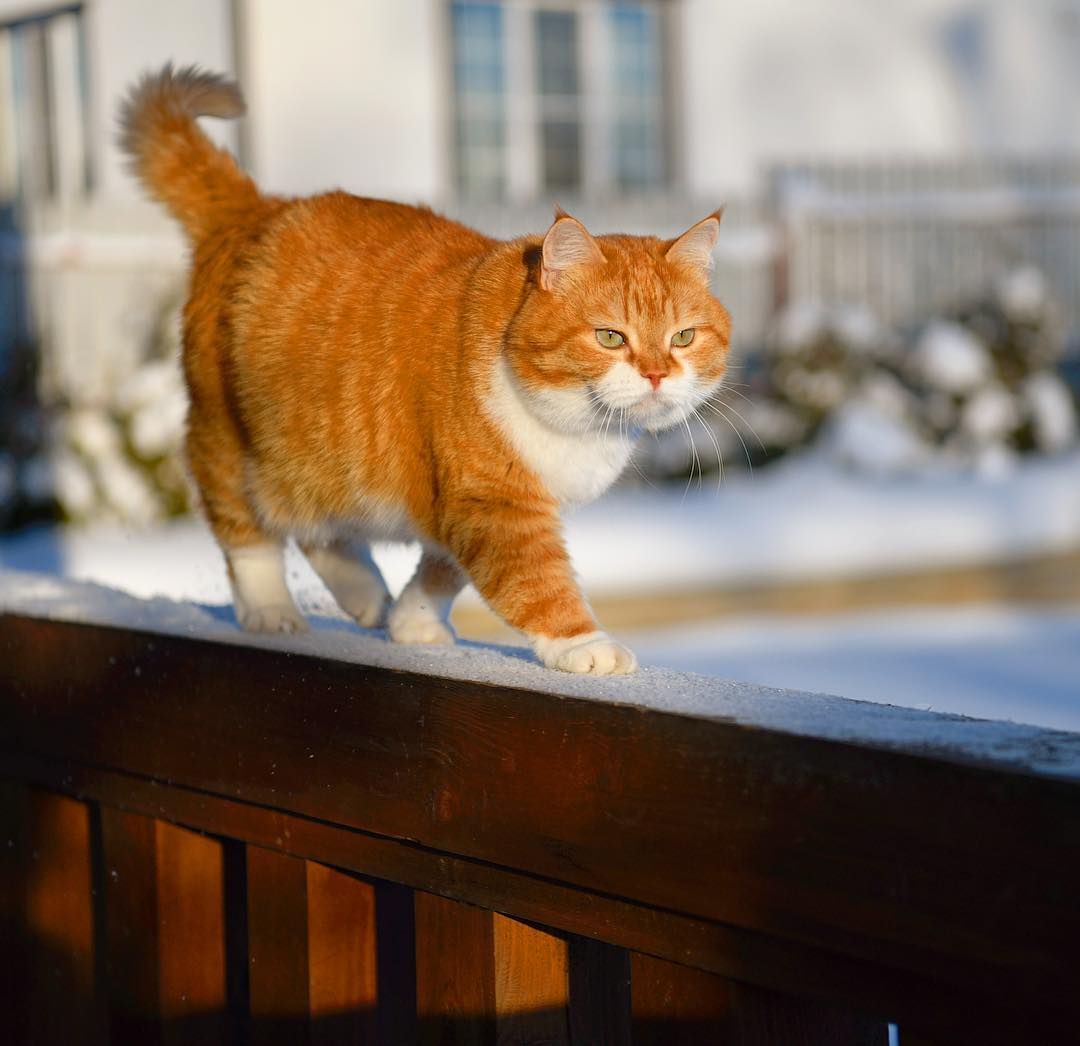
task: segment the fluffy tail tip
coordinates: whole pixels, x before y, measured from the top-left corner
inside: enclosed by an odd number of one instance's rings
[[[194,65],[174,69],[170,61],[160,71],[145,73],[132,87],[121,105],[120,114],[119,145],[129,155],[137,157],[147,134],[153,130],[152,124],[161,117],[192,118],[203,115],[224,118],[235,118],[244,114],[246,107],[238,84],[222,75],[209,72]]]

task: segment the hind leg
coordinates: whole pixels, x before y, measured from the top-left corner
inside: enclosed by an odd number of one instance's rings
[[[377,627],[384,623],[389,596],[385,583],[367,548],[344,542],[336,542],[326,546],[302,545],[302,549],[313,568],[327,586],[338,605],[364,627]]]
[[[389,614],[388,625],[391,638],[396,642],[411,644],[451,644],[456,639],[447,619],[454,599],[468,580],[454,561],[441,552],[425,548],[415,574],[398,598]]]
[[[303,632],[308,628],[292,598],[285,581],[283,543],[260,526],[245,493],[245,462],[239,441],[223,421],[204,422],[192,411],[187,444],[189,464],[199,490],[207,520],[225,556],[238,624],[249,632]]]
[[[225,552],[238,622],[247,632],[305,632],[308,627],[292,598],[285,582],[283,544],[272,542],[226,548]]]

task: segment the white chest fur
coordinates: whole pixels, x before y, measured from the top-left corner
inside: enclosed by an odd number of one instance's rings
[[[524,393],[504,360],[500,360],[496,367],[487,406],[496,423],[529,468],[537,475],[560,504],[566,506],[584,504],[598,497],[612,484],[628,463],[633,446],[632,440],[622,435],[589,431],[583,433],[563,431],[540,419],[527,403]]]

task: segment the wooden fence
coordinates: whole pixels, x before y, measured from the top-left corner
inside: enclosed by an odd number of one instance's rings
[[[1080,1037],[1080,737],[1001,725],[1001,736],[974,723],[983,747],[965,747],[967,725],[939,717],[952,741],[928,742],[936,717],[804,695],[761,694],[754,700],[801,726],[769,726],[721,708],[703,716],[368,667],[298,653],[8,614],[0,617],[0,983],[5,1043],[123,1043],[830,1044],[887,1043],[887,1021],[899,1023],[901,1043],[1067,1043]],[[846,713],[895,721],[900,741],[858,743],[837,727]]]

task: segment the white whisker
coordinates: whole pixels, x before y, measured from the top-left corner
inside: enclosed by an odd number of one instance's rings
[[[717,455],[718,466],[717,494],[720,490],[723,476],[723,463],[722,454],[716,437],[709,424],[695,411],[693,415],[702,426],[713,445]]]
[[[686,487],[683,494],[683,502],[688,493],[693,479],[695,465],[697,466],[700,490],[702,479],[701,466],[692,434],[687,418],[683,416],[682,423],[686,431],[692,456],[691,467]]]
[[[712,410],[714,414],[722,419],[732,430],[736,435],[744,451],[750,473],[753,474],[754,470],[752,460],[745,441],[738,427],[723,412],[718,404],[705,404]],[[757,434],[753,433],[764,453],[765,448]],[[739,415],[744,424],[749,424]]]

